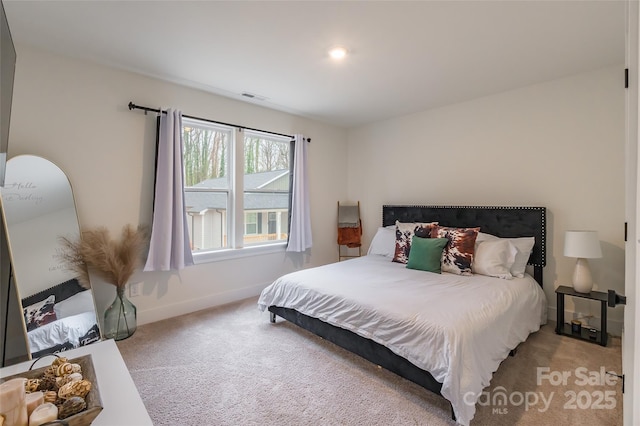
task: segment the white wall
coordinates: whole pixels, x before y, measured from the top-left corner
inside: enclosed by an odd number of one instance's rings
[[[125,224],[151,224],[155,145],[155,115],[127,109],[128,102],[154,107],[175,107],[190,115],[288,134],[301,133],[313,139],[309,149],[309,171],[314,244],[309,256],[293,256],[280,253],[198,265],[186,269],[179,273],[139,273],[131,280],[143,282],[143,295],[132,300],[138,308],[139,324],[157,320],[254,295],[278,276],[297,268],[325,264],[336,260],[335,202],[346,196],[346,131],[311,120],[187,88],[131,73],[51,54],[19,45],[12,115],[9,155],[32,154],[48,158],[66,172],[74,189],[81,229],[105,226],[113,233],[118,233]],[[112,286],[94,280],[93,284],[100,313],[116,295]]]
[[[303,133],[313,139],[310,148],[310,176],[312,197],[314,248],[304,259],[275,254],[198,265],[177,273],[138,273],[133,280],[143,282],[143,296],[135,298],[141,324],[256,294],[277,276],[300,267],[313,266],[336,261],[335,228],[336,200],[360,200],[366,243],[370,240],[380,222],[382,204],[391,203],[506,205],[539,205],[548,207],[548,263],[544,273],[545,289],[550,305],[549,317],[555,319],[555,286],[569,283],[574,260],[562,257],[563,234],[566,229],[596,229],[599,233],[605,257],[591,261],[597,290],[613,289],[624,294],[623,224],[624,220],[624,99],[620,67],[609,68],[373,124],[347,131],[314,121],[130,73],[51,54],[19,45],[9,155],[34,154],[48,158],[67,172],[75,192],[81,227],[107,226],[115,234],[125,224],[150,224],[154,159],[155,117],[126,109],[129,100],[141,105],[180,108],[187,114],[284,133]],[[113,288],[100,282],[94,284],[100,311],[113,299]],[[567,300],[566,309],[599,315],[598,305]],[[623,308],[609,309],[612,331],[620,328]]]
[[[424,112],[367,125],[349,132],[348,192],[350,198],[360,200],[366,242],[370,241],[381,219],[381,205],[396,203],[467,205],[521,205],[546,206],[548,210],[547,263],[544,273],[544,289],[549,302],[549,318],[555,320],[555,288],[559,285],[569,285],[575,260],[563,257],[564,230],[591,229],[599,231],[604,258],[590,260],[597,290],[613,289],[624,295],[624,109],[623,66],[621,65]],[[566,309],[599,316],[599,303],[566,298]],[[609,309],[610,331],[620,333],[623,307]]]

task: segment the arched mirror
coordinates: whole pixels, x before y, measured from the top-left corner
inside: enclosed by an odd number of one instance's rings
[[[90,283],[82,282],[74,271],[64,263],[62,238],[76,240],[80,232],[72,189],[65,173],[53,163],[43,158],[30,155],[21,155],[10,159],[6,166],[5,186],[1,190],[1,202],[16,290],[23,315],[27,344],[32,358],[81,346],[100,340],[101,336]]]

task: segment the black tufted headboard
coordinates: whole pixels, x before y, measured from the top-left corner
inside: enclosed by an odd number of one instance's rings
[[[23,308],[46,299],[52,294],[56,296],[55,301],[58,303],[78,293],[87,289],[80,284],[76,278],[74,278],[51,287],[25,298],[21,301]]]
[[[382,213],[382,226],[394,225],[396,221],[405,222],[430,222],[437,221],[441,226],[462,227],[480,227],[482,232],[505,238],[524,237],[535,237],[535,244],[528,263],[534,267],[534,278],[542,287],[542,270],[546,263],[546,207],[476,206],[432,206],[410,205],[384,205]]]

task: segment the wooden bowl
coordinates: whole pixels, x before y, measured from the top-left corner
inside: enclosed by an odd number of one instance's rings
[[[85,410],[76,414],[63,419],[61,424],[66,424],[69,426],[89,426],[103,409],[101,402],[97,381],[91,355],[91,354],[68,360],[69,363],[74,363],[81,366],[83,378],[92,383],[91,389],[85,398],[87,406]],[[0,378],[0,383],[17,378],[34,379],[41,378],[48,366],[36,369],[32,369],[21,373],[6,377]],[[33,365],[40,360],[36,360]],[[59,355],[63,356],[64,352]]]

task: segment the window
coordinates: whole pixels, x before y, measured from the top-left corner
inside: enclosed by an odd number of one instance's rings
[[[194,253],[286,242],[288,235],[291,172],[293,145],[289,138],[219,125],[197,120],[183,118],[185,197],[191,246]]]
[[[245,212],[245,236],[253,234],[259,234],[258,225],[258,213],[252,212]]]
[[[278,216],[276,212],[269,212],[268,215],[268,233],[270,234],[277,233],[278,225]]]

